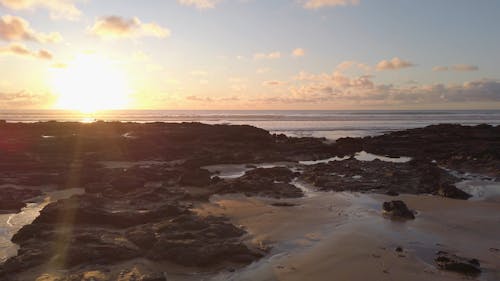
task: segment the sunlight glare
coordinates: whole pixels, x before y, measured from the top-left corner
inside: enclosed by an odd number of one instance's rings
[[[58,97],[56,107],[60,109],[75,110],[86,113],[91,113],[99,110],[122,109],[128,105],[131,92],[127,84],[127,80],[123,71],[117,67],[111,60],[95,54],[80,54],[73,61],[63,68],[54,68],[52,71],[52,86],[54,91]]]

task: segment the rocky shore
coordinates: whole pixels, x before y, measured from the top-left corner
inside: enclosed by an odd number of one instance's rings
[[[29,124],[0,123],[0,202],[0,212],[17,213],[30,201],[42,195],[47,185],[55,189],[84,188],[87,193],[49,204],[32,223],[23,227],[11,240],[20,246],[18,253],[0,265],[0,280],[31,280],[25,276],[35,276],[41,280],[168,280],[165,272],[154,267],[144,267],[134,261],[143,260],[153,263],[166,262],[192,269],[209,268],[215,272],[242,267],[260,259],[270,250],[251,237],[244,227],[235,225],[226,217],[213,215],[203,216],[193,211],[193,207],[206,202],[214,195],[241,193],[249,197],[287,199],[304,197],[304,191],[293,183],[297,180],[309,184],[322,191],[346,191],[391,194],[428,194],[459,199],[468,199],[470,195],[454,186],[460,180],[445,169],[485,174],[497,179],[500,174],[500,128],[486,125],[471,127],[455,125],[438,125],[392,133],[374,137],[340,139],[333,143],[314,138],[292,138],[281,135],[273,135],[264,130],[248,126],[153,123],[148,124],[107,122],[98,122],[89,124],[46,122]],[[250,166],[242,177],[224,178],[203,168],[208,165],[261,163],[284,162],[292,164],[265,168]],[[362,162],[353,156],[360,151],[391,157],[410,156],[411,161],[396,163],[378,160]],[[326,159],[332,157],[345,157],[345,159],[305,165],[298,161]],[[274,206],[295,206],[287,202],[279,202]],[[448,268],[441,257],[439,267]]]

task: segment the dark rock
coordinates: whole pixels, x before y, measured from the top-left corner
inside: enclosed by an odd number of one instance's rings
[[[298,175],[287,168],[283,167],[275,167],[273,168],[259,168],[246,172],[242,177],[218,182],[211,187],[214,193],[224,194],[225,193],[242,193],[248,196],[260,196],[276,198],[298,198],[303,196],[303,191],[291,184],[289,182]]]
[[[42,191],[31,189],[16,188],[6,187],[2,187],[0,190],[0,213],[16,213],[20,212],[23,207],[27,206],[25,202],[38,196],[42,195]]]
[[[399,196],[399,193],[393,190],[390,190],[386,192],[386,195],[393,196]]]
[[[91,195],[81,195],[49,204],[43,209],[40,215],[34,220],[33,224],[67,224],[69,219],[73,224],[82,225],[107,226],[120,228],[124,228],[159,220],[180,215],[186,212],[185,208],[182,208],[168,203],[160,206],[156,206],[149,209],[133,210],[127,204],[127,209],[119,211],[113,210],[113,206],[108,206],[105,198]],[[70,217],[63,215],[68,213]]]
[[[286,202],[278,202],[271,204],[272,206],[279,207],[292,207],[297,206],[297,204]]]
[[[435,261],[438,267],[443,270],[452,271],[456,272],[470,276],[476,276],[481,273],[480,262],[476,259],[471,259],[460,257],[459,256],[442,251],[439,251],[436,255]]]
[[[415,217],[412,211],[407,208],[406,204],[402,201],[398,200],[396,201],[384,202],[383,205],[383,209],[385,214],[387,215],[392,219],[415,219]]]
[[[332,161],[329,163],[322,163],[314,165],[305,166],[300,179],[313,184],[321,190],[330,191],[347,191],[384,193],[391,196],[395,196],[400,193],[421,194],[432,194],[458,197],[460,190],[456,191],[452,194],[453,183],[460,181],[433,163],[422,160],[415,160],[405,163],[397,163],[385,162],[380,160],[368,161],[359,161],[355,159],[348,159],[341,161]],[[449,187],[450,192],[443,193],[439,193],[439,189],[444,186]]]
[[[438,194],[442,196],[457,199],[466,200],[473,196],[461,190],[454,186],[449,184],[446,184],[439,187]]]
[[[116,190],[118,190],[122,192],[129,192],[133,191],[137,189],[143,188],[146,182],[146,179],[137,176],[129,175],[125,175],[113,178],[109,184]]]
[[[295,173],[289,169],[285,167],[274,167],[272,168],[257,168],[246,172],[243,178],[250,180],[258,180],[264,178],[274,181],[285,182],[289,182],[295,177],[299,175]]]
[[[135,244],[140,248],[146,250],[150,249],[156,242],[156,237],[153,229],[151,228],[141,227],[137,227],[126,232],[125,237],[130,241]]]
[[[211,182],[211,175],[209,171],[204,169],[194,169],[190,170],[185,170],[181,177],[180,182],[181,185],[192,186],[205,186],[210,184]]]

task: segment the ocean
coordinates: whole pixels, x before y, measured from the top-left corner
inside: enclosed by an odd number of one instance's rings
[[[449,123],[468,125],[475,125],[484,123],[494,125],[500,125],[500,110],[445,110],[411,111],[396,110],[388,111],[349,111],[327,110],[322,111],[302,110],[168,110],[122,110],[106,111],[90,114],[59,110],[0,110],[0,120],[11,122],[31,122],[55,120],[60,121],[75,121],[90,122],[95,120],[137,122],[200,122],[210,124],[246,124],[262,128],[274,133],[282,133],[289,136],[308,137],[323,137],[334,140],[343,137],[361,137],[371,135],[376,135],[391,131],[428,126],[432,124]]]

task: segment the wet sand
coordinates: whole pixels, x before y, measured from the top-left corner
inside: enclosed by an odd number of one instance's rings
[[[216,276],[211,280],[462,280],[465,276],[454,273],[438,270],[433,263],[434,255],[439,249],[465,256],[478,258],[484,271],[476,280],[500,280],[500,252],[496,250],[500,248],[500,207],[496,202],[482,201],[465,201],[425,195],[403,195],[398,198],[405,201],[410,208],[417,210],[417,218],[413,221],[392,221],[383,217],[381,213],[382,202],[395,198],[382,195],[370,195],[350,193],[329,193],[312,191],[309,197],[291,200],[281,200],[298,205],[290,207],[277,207],[270,205],[278,201],[264,198],[246,198],[242,196],[219,196],[212,198],[212,204],[201,206],[199,212],[203,214],[221,214],[229,216],[234,223],[244,226],[252,238],[248,243],[261,243],[273,248],[266,258],[233,273],[224,272]],[[403,247],[403,252],[396,252],[396,247]]]

